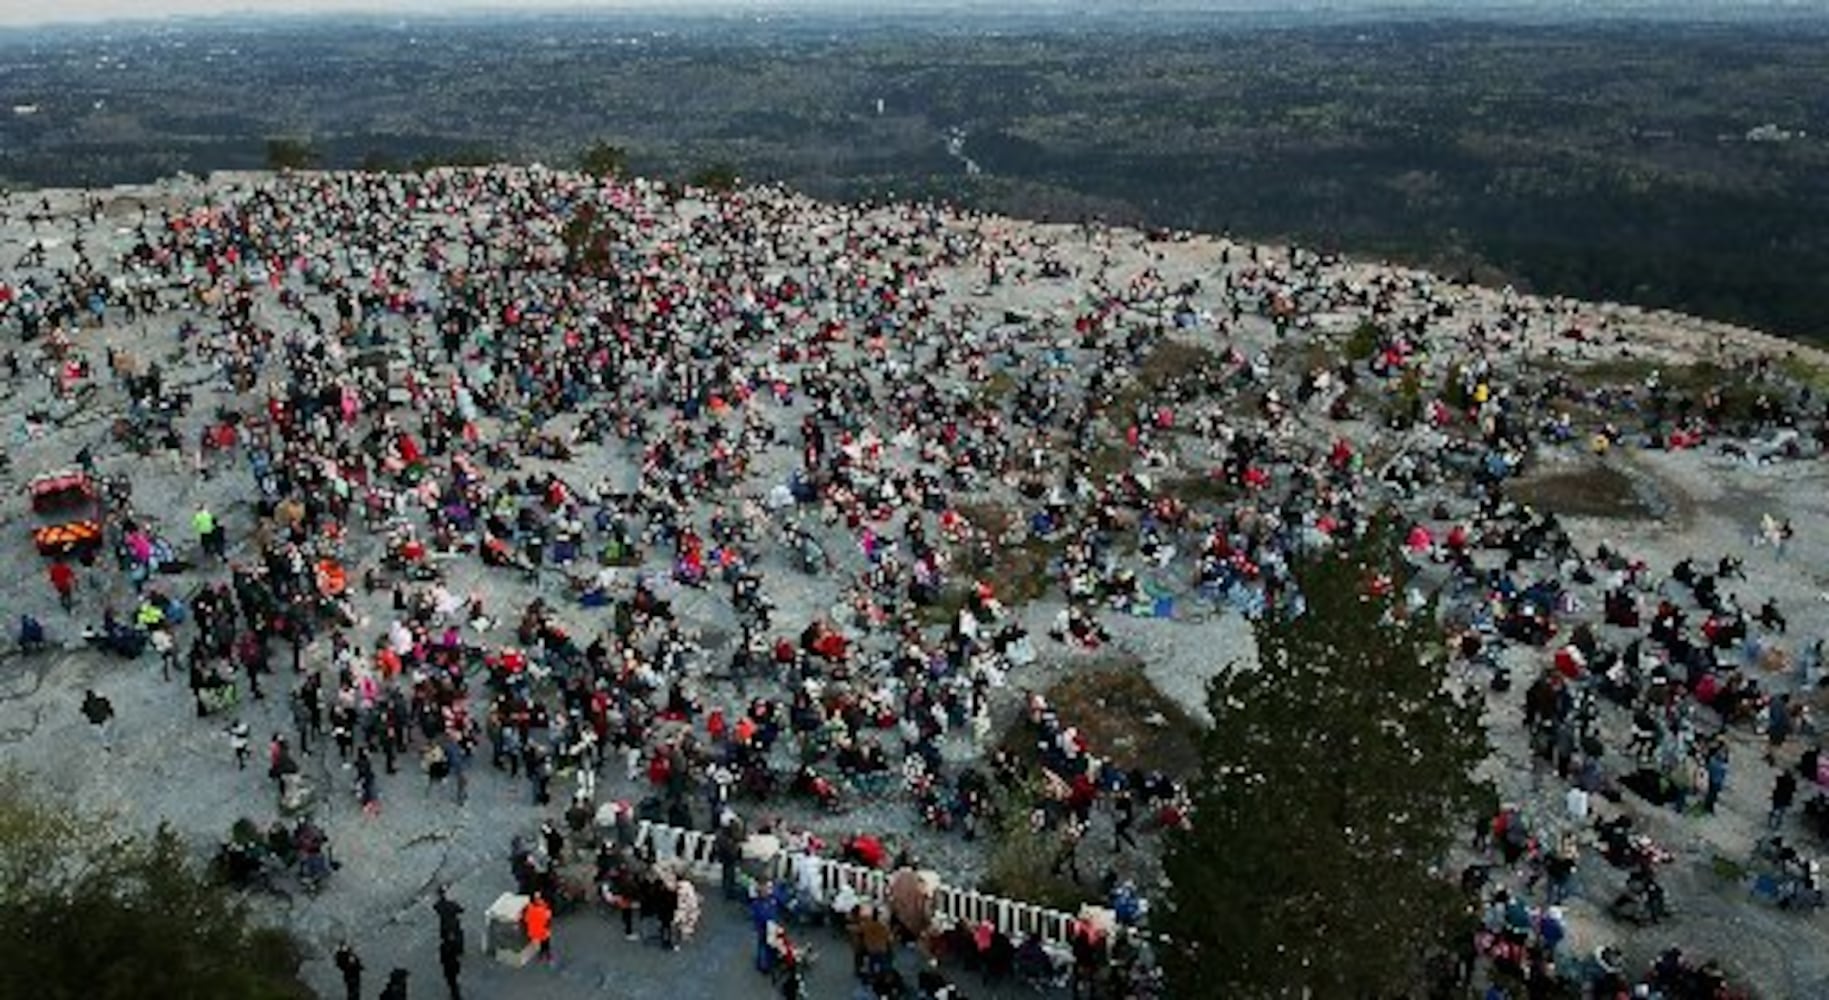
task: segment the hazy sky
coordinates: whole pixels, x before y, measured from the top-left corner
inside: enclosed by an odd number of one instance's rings
[[[1587,11],[1609,10],[1717,15],[1726,11],[1823,10],[1826,0],[984,0],[697,0],[0,0],[0,27],[121,18],[263,13],[287,14],[369,12],[438,13],[483,9],[503,10],[617,8],[672,9],[703,7],[766,9],[819,7],[876,10],[897,7],[994,7],[1009,11],[1029,6],[1058,8],[1112,7],[1145,12],[1151,7],[1272,10],[1301,8],[1333,11],[1425,7],[1444,9],[1567,7]]]
[[[716,0],[538,0],[532,3],[509,0],[0,0],[0,25],[22,25],[60,22],[149,17],[271,12],[284,14],[349,12],[354,11],[442,12],[468,8],[553,8],[690,6]],[[760,3],[751,0],[749,5],[768,6],[766,0]]]

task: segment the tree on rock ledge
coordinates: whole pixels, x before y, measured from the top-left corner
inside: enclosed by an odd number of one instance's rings
[[[314,166],[321,160],[318,152],[306,141],[293,138],[272,138],[266,142],[266,165],[268,169],[276,171],[305,170]]]
[[[626,173],[628,168],[628,158],[626,152],[620,147],[600,141],[585,149],[579,156],[579,168],[585,173],[601,179],[620,177]]]
[[[729,194],[742,185],[742,180],[734,167],[725,163],[718,163],[704,168],[695,173],[690,180],[691,186],[719,194]]]
[[[1295,568],[1308,611],[1292,621],[1267,617],[1256,629],[1260,666],[1218,674],[1208,690],[1214,725],[1202,738],[1202,780],[1195,790],[1192,828],[1170,838],[1164,866],[1172,888],[1158,928],[1174,940],[1166,952],[1172,995],[1241,997],[1364,997],[1418,995],[1426,961],[1465,908],[1458,884],[1443,871],[1452,844],[1484,800],[1472,773],[1487,751],[1478,704],[1464,704],[1451,692],[1435,608],[1405,614],[1396,535],[1388,526]]]
[[[163,827],[150,838],[118,838],[95,818],[39,802],[16,776],[0,772],[0,997],[32,997],[41,1000],[134,1000],[157,997],[182,997],[194,1000],[305,1000],[313,994],[297,976],[301,954],[295,941],[283,931],[253,926],[241,901],[205,878],[175,834]]]

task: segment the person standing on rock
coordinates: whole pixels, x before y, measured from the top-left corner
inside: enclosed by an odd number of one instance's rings
[[[450,938],[443,938],[440,943],[439,952],[441,967],[451,1000],[462,1000],[459,978],[461,974],[463,951],[461,940],[454,940]]]
[[[237,764],[238,770],[244,770],[251,756],[250,741],[250,728],[246,720],[238,720],[227,729],[231,749]]]
[[[376,776],[373,764],[366,748],[362,748],[357,751],[355,762],[356,783],[358,796],[364,815],[372,818],[379,815],[380,809]]]
[[[1113,854],[1120,853],[1124,845],[1128,844],[1133,850],[1138,849],[1138,844],[1131,832],[1136,816],[1135,798],[1127,783],[1117,789],[1113,796],[1114,826]]]
[[[340,941],[335,953],[333,961],[343,980],[347,1000],[359,1000],[363,964],[348,941]]]
[[[1720,794],[1724,790],[1728,775],[1729,760],[1727,747],[1723,744],[1717,743],[1707,754],[1704,767],[1705,771],[1706,788],[1703,805],[1704,811],[1712,815],[1715,811]]]
[[[1779,773],[1771,794],[1771,809],[1768,819],[1768,827],[1775,830],[1780,828],[1788,811],[1794,802],[1798,786],[1796,777],[1792,770],[1786,769]]]
[[[461,951],[462,943],[461,917],[465,909],[461,904],[449,897],[447,888],[442,885],[438,888],[436,898],[432,907],[438,919],[440,943],[455,943]]]
[[[715,837],[713,847],[713,859],[718,863],[720,870],[720,887],[725,901],[737,901],[741,896],[737,873],[744,837],[741,823],[735,814],[727,811]]]
[[[296,760],[292,756],[284,736],[276,732],[270,740],[268,749],[269,763],[268,776],[274,783],[276,791],[283,793],[285,777],[299,770]]]
[[[53,561],[47,571],[50,582],[58,597],[60,605],[66,612],[73,612],[75,603],[75,594],[77,578],[74,569],[60,557]]]
[[[456,805],[463,806],[467,804],[469,792],[469,781],[470,751],[463,739],[448,733],[443,737],[450,762]]]
[[[1086,825],[1076,816],[1069,816],[1061,834],[1061,844],[1050,867],[1050,873],[1058,877],[1065,868],[1077,885],[1083,881],[1077,865],[1077,855],[1079,846],[1086,831]]]
[[[206,505],[199,504],[192,516],[192,525],[201,549],[205,554],[222,558],[223,547],[220,543],[219,528],[214,515]]]
[[[312,753],[310,741],[312,733],[310,714],[301,690],[295,689],[288,697],[288,706],[294,722],[295,735],[301,752],[307,755]]]
[[[100,695],[92,689],[87,689],[80,711],[95,729],[104,751],[112,752],[111,728],[114,712],[111,702],[105,697]]]
[[[542,895],[536,891],[523,912],[523,922],[529,941],[538,946],[538,956],[541,961],[550,964],[552,960],[551,931],[552,911]]]
[[[1767,740],[1765,759],[1768,764],[1776,764],[1776,755],[1790,735],[1792,727],[1790,697],[1788,693],[1778,695],[1768,704],[1765,725]]]

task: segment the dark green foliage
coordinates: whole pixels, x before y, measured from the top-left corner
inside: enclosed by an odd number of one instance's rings
[[[295,942],[282,931],[253,927],[240,901],[205,879],[178,837],[166,828],[145,839],[114,839],[95,818],[53,811],[33,799],[19,780],[0,775],[0,996],[56,1000],[138,1000],[155,997],[195,1000],[304,1000],[312,996],[296,975],[302,957]]]
[[[620,147],[604,142],[597,142],[582,152],[579,157],[579,167],[584,172],[600,178],[608,178],[622,175],[628,169],[628,158],[626,152]]]
[[[1391,426],[1398,429],[1408,429],[1421,419],[1424,406],[1420,373],[1414,367],[1405,370],[1394,387],[1388,404],[1387,413]]]
[[[733,166],[720,163],[703,168],[693,175],[689,182],[692,186],[718,193],[729,193],[741,185],[741,179]]]
[[[1067,912],[1077,912],[1081,905],[1092,901],[1092,892],[1075,884],[1067,874],[1056,874],[1051,868],[1065,841],[1058,829],[1040,830],[1032,823],[1032,812],[1050,800],[1038,779],[1007,791],[1000,789],[993,795],[989,820],[992,835],[990,851],[979,889],[988,893]],[[1097,849],[1086,843],[1082,848],[1086,857],[1092,856]],[[1023,755],[1032,754],[1032,747],[1019,747]],[[1083,860],[1081,864],[1090,869],[1092,865]]]
[[[1464,410],[1471,406],[1472,398],[1465,380],[1466,370],[1458,364],[1451,367],[1441,389],[1441,399],[1445,405],[1454,410]]]
[[[362,172],[371,173],[397,173],[405,171],[405,164],[399,158],[389,153],[378,151],[370,151],[364,155],[359,167]]]
[[[614,233],[600,220],[596,207],[587,203],[579,207],[561,230],[561,241],[565,248],[568,267],[578,273],[601,276],[608,273],[611,265],[611,241]]]
[[[471,168],[484,167],[505,160],[496,152],[483,146],[465,146],[446,151],[428,153],[414,158],[412,162],[412,172],[421,173],[444,167]]]
[[[1310,609],[1296,621],[1266,620],[1257,630],[1261,666],[1219,674],[1208,692],[1214,724],[1202,740],[1203,780],[1196,787],[1192,831],[1171,837],[1164,865],[1173,890],[1159,927],[1183,946],[1170,949],[1171,996],[1356,997],[1415,995],[1427,955],[1447,934],[1464,905],[1458,886],[1437,871],[1482,798],[1471,773],[1487,751],[1477,705],[1464,705],[1449,691],[1433,608],[1406,620],[1388,598],[1371,596],[1370,581],[1397,565],[1395,532],[1383,526],[1347,551],[1315,559],[1297,569]]]
[[[1377,353],[1382,337],[1382,333],[1376,324],[1370,321],[1365,321],[1360,324],[1349,337],[1344,348],[1345,355],[1348,360],[1357,363],[1369,360]]]
[[[315,149],[305,140],[287,138],[272,138],[266,142],[266,165],[269,170],[307,170],[317,164],[320,158]]]

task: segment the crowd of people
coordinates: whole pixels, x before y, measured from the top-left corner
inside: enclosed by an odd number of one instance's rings
[[[53,596],[111,652],[137,657],[147,645],[188,684],[196,717],[238,713],[272,695],[292,723],[267,741],[276,812],[311,809],[298,754],[334,754],[366,816],[420,781],[466,803],[473,781],[517,782],[544,820],[509,849],[529,940],[551,958],[554,916],[607,905],[630,937],[650,917],[666,949],[691,941],[699,900],[688,871],[644,853],[631,832],[641,820],[721,833],[727,898],[744,900],[757,927],[758,963],[790,995],[802,985],[787,917],[808,905],[788,887],[740,875],[741,842],[758,833],[901,873],[922,868],[922,845],[974,839],[1017,814],[1059,843],[1053,866],[1120,910],[1120,927],[1088,930],[1064,959],[993,927],[923,926],[842,905],[861,977],[879,995],[959,996],[942,969],[1063,981],[1107,996],[1154,991],[1140,908],[1107,857],[1147,870],[1147,836],[1190,821],[1184,776],[1120,765],[1052,707],[1031,678],[1039,647],[1099,650],[1116,615],[1154,617],[1199,603],[1253,618],[1304,612],[1290,566],[1397,504],[1408,512],[1415,577],[1392,585],[1437,588],[1462,661],[1503,697],[1517,648],[1541,651],[1542,672],[1521,686],[1532,755],[1584,804],[1541,830],[1510,804],[1479,840],[1505,859],[1470,947],[1499,985],[1537,997],[1576,968],[1554,909],[1586,869],[1551,837],[1600,821],[1586,795],[1713,810],[1729,773],[1726,727],[1759,726],[1791,784],[1771,802],[1773,828],[1788,829],[1797,792],[1824,784],[1805,705],[1821,679],[1821,642],[1795,641],[1775,600],[1749,614],[1734,587],[1752,585],[1737,555],[1658,571],[1613,545],[1583,552],[1554,517],[1509,499],[1507,482],[1535,448],[1775,446],[1774,462],[1815,456],[1825,431],[1823,405],[1764,363],[1737,374],[1760,390],[1749,407],[1648,383],[1613,395],[1518,373],[1511,351],[1527,336],[1581,334],[1556,311],[1511,296],[1494,326],[1455,320],[1452,293],[1406,271],[1356,281],[1331,257],[1214,242],[1201,278],[1165,279],[1159,241],[1093,224],[1041,232],[935,205],[829,206],[768,186],[717,196],[641,181],[506,167],[413,175],[287,174],[201,205],[142,211],[117,250],[78,240],[61,268],[38,245],[0,296],[10,381],[44,380],[51,402],[22,418],[20,441],[58,433],[53,410],[105,389],[127,400],[112,442],[137,456],[99,552],[50,563]],[[1315,364],[1283,351],[1324,313],[1372,316],[1365,351]],[[855,802],[903,800],[913,829],[820,838]],[[1656,852],[1628,837],[1634,912],[1657,918]],[[1010,573],[1014,551],[1039,552],[1045,623],[1004,600],[1035,585]],[[1715,996],[1707,968],[1676,974],[1665,957],[1647,980],[1665,996]],[[209,497],[179,519],[142,482],[192,475]],[[985,316],[981,303],[1015,287],[1066,308]],[[993,742],[992,710],[1009,690],[1023,739]],[[892,957],[897,935],[936,961],[907,983]],[[439,938],[448,985],[457,996],[463,935]],[[1566,414],[1581,405],[1603,415],[1590,440],[1578,440]],[[1518,879],[1547,872],[1547,901],[1532,911]],[[336,962],[355,997],[362,964],[347,941]],[[1634,985],[1616,969],[1576,973],[1617,993]],[[151,330],[115,340],[97,365],[92,330]],[[1210,478],[1232,500],[1203,504],[1186,486]],[[1777,559],[1794,532],[1774,519],[1764,541]],[[1808,900],[1816,870],[1805,865],[1784,891]],[[233,759],[245,765],[250,733],[229,722]],[[1423,443],[1371,457],[1382,432]],[[1642,765],[1610,772],[1609,752]]]

